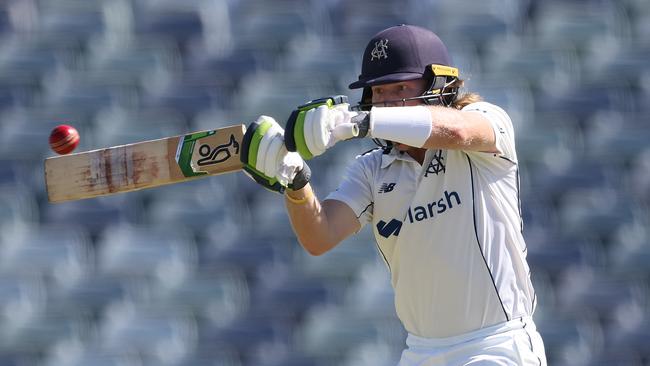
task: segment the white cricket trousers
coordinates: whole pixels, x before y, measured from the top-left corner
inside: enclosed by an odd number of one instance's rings
[[[398,366],[462,366],[469,365],[473,366],[504,365],[547,365],[543,342],[532,319],[528,317],[516,319],[455,337],[431,339],[419,337],[411,334],[407,336],[406,343],[408,348],[403,351]]]

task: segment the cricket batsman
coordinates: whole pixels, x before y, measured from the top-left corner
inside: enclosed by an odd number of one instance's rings
[[[507,113],[498,106],[485,102],[475,93],[458,94],[463,84],[443,42],[431,31],[415,26],[401,25],[382,30],[371,39],[363,54],[361,75],[349,88],[364,88],[358,110],[352,112],[343,97],[334,97],[313,101],[296,109],[290,116],[284,130],[272,117],[262,116],[248,128],[242,146],[241,157],[250,176],[267,188],[284,194],[288,214],[294,231],[305,250],[314,255],[324,254],[367,224],[371,224],[380,254],[390,272],[397,314],[408,334],[399,365],[546,365],[544,346],[532,318],[536,305],[536,296],[531,282],[520,207],[519,172],[513,124]],[[311,173],[305,161],[322,154],[339,141],[352,137],[374,139],[380,147],[357,157],[350,165],[337,190],[319,201],[310,185]]]

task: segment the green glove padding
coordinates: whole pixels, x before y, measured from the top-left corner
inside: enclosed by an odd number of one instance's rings
[[[242,141],[240,159],[243,164],[245,173],[258,183],[268,190],[281,193],[285,191],[286,187],[281,184],[276,177],[271,177],[257,169],[258,165],[257,159],[261,141],[264,136],[275,123],[272,119],[268,120],[261,119],[250,124],[247,129]],[[311,170],[304,161],[302,168],[288,185],[289,188],[296,190],[303,188],[310,180],[311,174]]]
[[[250,124],[247,129],[242,142],[242,148],[240,156],[240,160],[244,165],[244,171],[259,184],[272,191],[283,193],[285,189],[278,181],[275,177],[269,177],[256,169],[258,151],[260,143],[264,134],[271,126],[273,122],[267,121],[263,121],[259,124],[257,121]]]
[[[312,159],[314,155],[309,149],[305,141],[304,131],[305,113],[310,110],[318,107],[322,105],[326,105],[332,107],[339,104],[348,103],[348,96],[338,95],[314,100],[300,106],[292,112],[286,123],[285,140],[285,145],[288,151],[292,152],[297,151],[304,160]]]

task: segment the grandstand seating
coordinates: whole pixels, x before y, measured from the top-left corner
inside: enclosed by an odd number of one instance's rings
[[[431,28],[445,41],[468,89],[507,110],[515,125],[527,254],[538,302],[535,318],[551,365],[649,365],[650,281],[650,158],[648,116],[650,109],[650,3],[646,0],[484,0],[366,0],[361,1],[241,0],[0,0],[0,365],[77,366],[209,366],[395,365],[404,346],[405,332],[396,318],[389,276],[368,227],[324,256],[311,257],[296,243],[280,197],[261,189],[240,173],[117,196],[54,205],[46,202],[42,158],[53,155],[46,145],[50,129],[63,122],[76,126],[82,135],[80,151],[253,121],[260,113],[272,116],[283,124],[290,110],[312,98],[347,93],[354,104],[361,93],[346,87],[359,76],[362,50],[371,34],[397,23],[411,23]],[[351,158],[374,147],[366,140],[339,144],[326,154],[311,161],[316,192],[322,197],[335,189]]]

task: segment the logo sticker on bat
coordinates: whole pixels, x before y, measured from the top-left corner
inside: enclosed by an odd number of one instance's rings
[[[235,136],[231,134],[227,142],[223,143],[224,139],[223,136],[217,136],[215,131],[207,131],[184,136],[179,144],[176,155],[176,160],[185,177],[190,177],[209,174],[208,171],[197,169],[200,167],[208,167],[222,163],[239,154],[240,149],[240,145]],[[198,151],[194,151],[198,143]]]
[[[198,160],[197,163],[200,166],[204,166],[221,163],[229,159],[233,155],[239,153],[239,144],[235,138],[232,134],[228,143],[219,145],[212,149],[209,144],[202,144],[199,148],[199,155],[204,158]],[[234,152],[230,153],[232,149]]]

